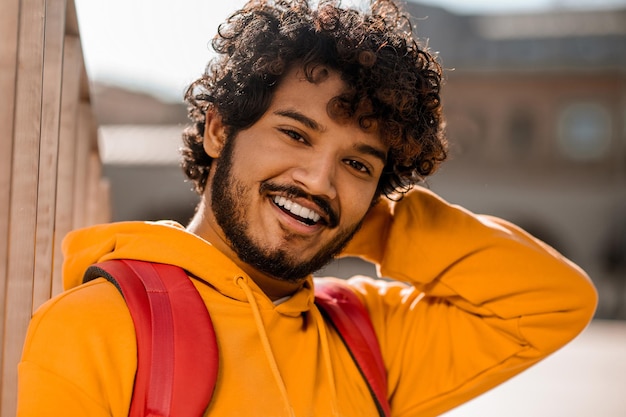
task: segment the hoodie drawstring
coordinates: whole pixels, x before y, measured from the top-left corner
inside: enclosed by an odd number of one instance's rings
[[[290,417],[295,417],[294,411],[290,403],[286,387],[280,373],[275,357],[274,357],[260,312],[258,305],[250,288],[242,277],[238,277],[237,280],[237,284],[244,292],[248,301],[251,305],[256,326],[259,333],[263,348],[269,363],[271,370],[276,381],[280,392]]]

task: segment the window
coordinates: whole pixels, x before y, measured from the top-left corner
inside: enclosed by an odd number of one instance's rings
[[[571,104],[564,108],[560,115],[558,129],[558,143],[560,152],[567,158],[571,160],[583,162],[599,160],[606,156],[610,148],[611,136],[611,120],[609,112],[603,105],[593,102],[579,102]]]
[[[515,158],[524,158],[532,154],[534,130],[534,123],[531,115],[526,109],[516,109],[511,116],[509,123],[509,143],[511,152]]]

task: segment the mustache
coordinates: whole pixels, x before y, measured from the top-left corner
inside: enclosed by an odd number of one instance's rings
[[[324,197],[310,194],[298,187],[293,185],[281,185],[268,182],[263,182],[260,187],[260,194],[267,192],[282,193],[291,198],[301,198],[309,200],[315,203],[326,216],[328,220],[328,226],[332,228],[337,227],[339,223],[339,215],[333,210],[329,201]]]

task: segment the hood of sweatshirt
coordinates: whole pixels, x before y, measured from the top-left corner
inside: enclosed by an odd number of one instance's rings
[[[286,301],[274,306],[272,302],[245,272],[221,252],[208,242],[189,232],[180,224],[170,221],[158,222],[124,222],[99,225],[74,231],[67,235],[63,243],[64,262],[63,269],[64,289],[81,285],[86,270],[91,264],[113,259],[132,259],[177,265],[186,270],[189,274],[206,282],[223,295],[241,301],[248,302],[250,294],[246,294],[241,284],[242,279],[261,308],[273,307],[277,312],[290,316],[296,316],[310,309],[314,301],[312,277],[308,277],[303,283],[302,288]]]

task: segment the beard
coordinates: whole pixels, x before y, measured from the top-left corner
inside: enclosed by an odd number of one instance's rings
[[[309,195],[298,187],[279,185],[266,181],[261,184],[258,191],[246,186],[232,174],[232,163],[235,137],[228,137],[220,157],[212,162],[216,165],[211,185],[211,199],[212,209],[216,220],[233,250],[242,261],[260,271],[282,281],[298,282],[325,266],[344,248],[361,226],[362,220],[341,231],[331,240],[325,244],[309,259],[297,259],[293,250],[266,247],[251,236],[249,224],[247,218],[246,196],[254,192],[261,194],[265,191],[281,191],[293,197],[303,197],[314,201],[325,211],[330,221],[325,227],[337,229],[339,220],[323,197]],[[285,234],[285,242],[288,243],[290,239],[299,239],[296,235]]]

